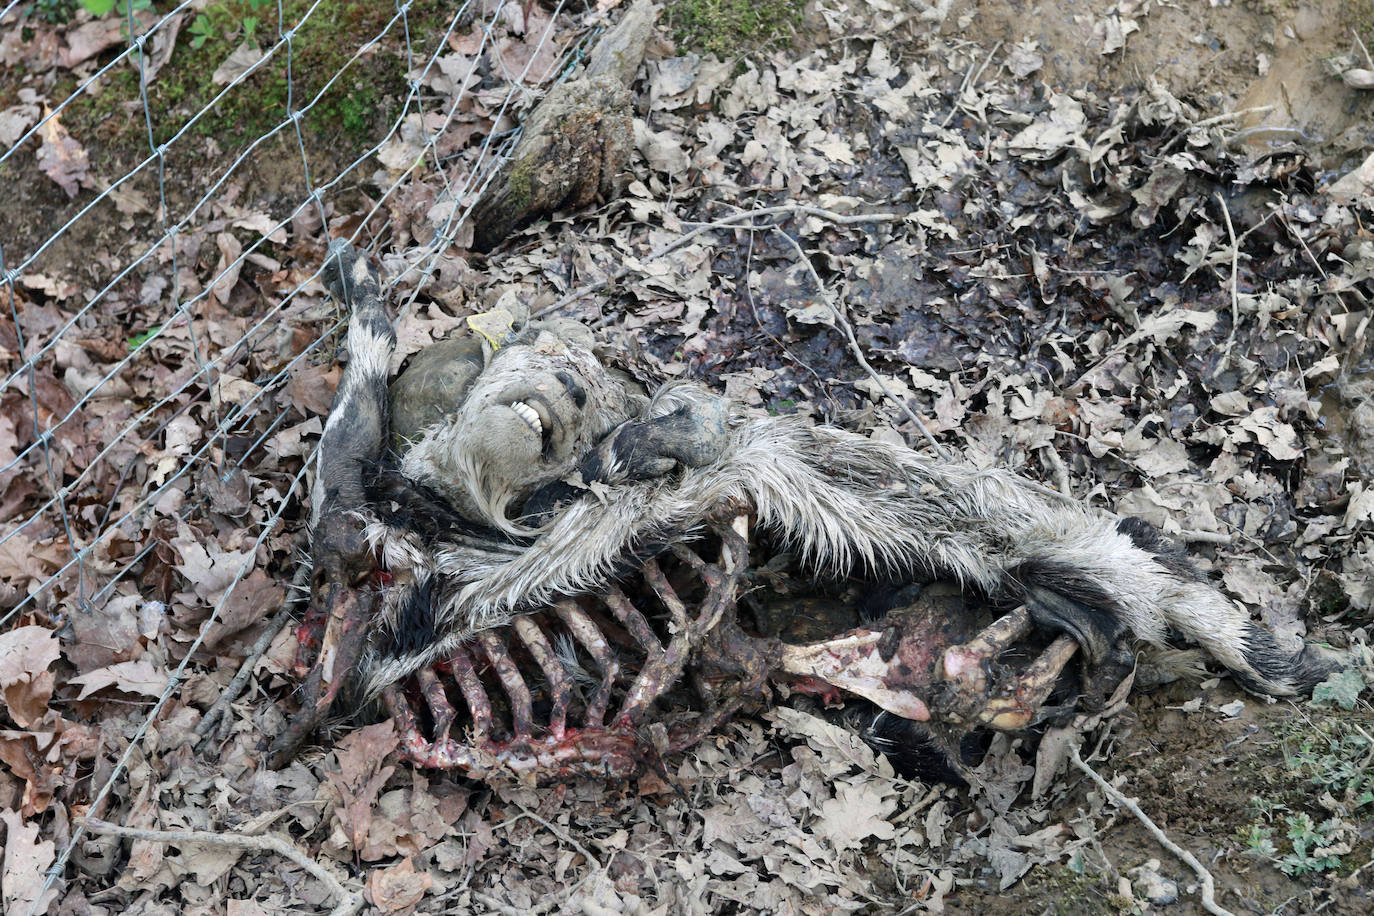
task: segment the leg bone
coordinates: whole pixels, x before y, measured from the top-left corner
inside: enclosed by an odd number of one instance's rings
[[[985,694],[991,663],[1005,650],[1032,631],[1032,624],[1029,612],[1025,607],[1019,607],[986,628],[966,643],[945,649],[941,662],[940,678],[951,683],[955,691],[968,696],[981,696]]]

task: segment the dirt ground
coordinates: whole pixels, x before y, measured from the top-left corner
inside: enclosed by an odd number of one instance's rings
[[[1374,577],[1374,366],[1367,332],[1374,281],[1374,68],[1374,10],[1362,1],[811,2],[731,38],[732,59],[697,53],[712,35],[674,30],[696,6],[724,19],[730,3],[672,2],[633,89],[634,147],[624,196],[538,221],[486,256],[459,219],[493,164],[491,147],[622,10],[620,2],[558,8],[488,2],[465,17],[426,3],[403,25],[343,3],[328,40],[346,54],[328,58],[302,37],[298,53],[384,88],[358,113],[317,80],[321,107],[254,146],[277,76],[195,82],[243,48],[258,3],[191,4],[143,102],[127,61],[77,92],[128,45],[119,30],[67,4],[21,4],[0,21],[0,187],[0,267],[15,272],[0,322],[0,537],[0,816],[6,841],[0,888],[7,914],[323,912],[337,904],[318,875],[275,851],[76,832],[85,814],[136,828],[280,835],[378,912],[1194,914],[1204,912],[1200,875],[1062,755],[1067,742],[1214,878],[1217,904],[1235,914],[1374,913],[1374,723],[1367,661],[1301,701],[1266,702],[1207,670],[1170,680],[1197,660],[1146,650],[1131,698],[1107,717],[1082,717],[1043,740],[997,738],[968,789],[906,781],[806,698],[783,698],[639,781],[493,787],[404,764],[391,725],[338,722],[285,771],[265,768],[262,748],[296,703],[293,629],[271,629],[305,549],[304,469],[338,376],[339,317],[315,278],[327,239],[358,231],[394,283],[401,360],[510,293],[538,308],[589,282],[605,286],[569,305],[642,381],[697,378],[769,414],[796,414],[925,447],[893,395],[941,442],[980,466],[1005,465],[1101,507],[1144,518],[1185,544],[1212,580],[1282,635],[1324,640],[1366,660]],[[785,205],[896,216],[876,225],[794,214],[713,231],[664,252],[682,234],[738,210]],[[198,741],[187,740],[248,658],[249,688]],[[822,301],[843,308],[881,384],[856,361]],[[257,37],[259,52],[279,35],[274,18]],[[136,32],[173,11],[155,2]],[[423,85],[417,108],[403,100],[409,79]],[[202,14],[215,37],[192,49]],[[445,68],[415,69],[437,47]],[[196,131],[200,111],[226,119]]]

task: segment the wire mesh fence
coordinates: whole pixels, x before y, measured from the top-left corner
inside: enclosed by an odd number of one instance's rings
[[[309,445],[256,482],[267,492],[248,495],[243,469],[261,462],[265,445],[279,446],[292,409],[285,388],[306,369],[329,363],[343,319],[324,303],[317,277],[329,237],[360,239],[372,249],[393,232],[386,208],[419,171],[439,179],[432,235],[389,266],[393,273],[429,274],[461,232],[474,202],[519,134],[514,116],[543,88],[566,74],[591,33],[554,36],[563,4],[548,12],[498,4],[395,4],[366,39],[330,51],[337,68],[303,77],[303,57],[316,66],[341,10],[358,15],[358,5],[279,2],[218,7],[190,1],[163,12],[125,1],[112,16],[88,22],[117,52],[53,103],[16,106],[23,128],[0,157],[0,169],[19,176],[32,158],[69,192],[67,207],[46,213],[24,240],[14,223],[0,237],[0,291],[9,320],[0,397],[8,430],[0,428],[0,476],[11,521],[0,530],[0,554],[26,573],[0,606],[0,631],[32,620],[59,627],[133,588],[134,573],[166,568],[158,548],[212,501],[243,521],[242,550],[213,564],[216,598],[117,765],[100,779],[90,804],[97,811],[145,731],[177,688],[203,640],[299,499],[309,464]],[[64,127],[125,91],[111,115],[145,135],[144,149],[130,167],[114,175]],[[196,56],[195,38],[223,28],[212,15],[229,15],[236,43],[229,59],[192,61],[192,68],[215,66],[213,96],[194,110],[179,110],[171,100],[188,76],[168,66],[173,53]],[[270,206],[233,205],[246,177],[271,170],[284,176]],[[39,4],[10,3],[0,14],[0,27],[14,37],[38,22]],[[219,134],[226,111],[264,126],[236,142]],[[360,119],[320,154],[341,111]],[[74,831],[49,872],[50,887],[81,836]],[[381,74],[404,94],[383,100],[368,82]],[[67,283],[74,259],[82,261],[80,289]],[[356,203],[366,182],[375,188],[360,216]],[[380,176],[368,172],[379,156],[394,167]],[[454,130],[472,141],[456,149]]]

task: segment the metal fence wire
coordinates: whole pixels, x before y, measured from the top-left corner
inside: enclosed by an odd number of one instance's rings
[[[494,0],[445,9],[443,4],[397,3],[376,32],[347,51],[334,72],[302,78],[302,31],[328,28],[344,4],[252,3],[261,25],[218,92],[195,112],[167,119],[167,52],[188,53],[188,31],[208,5],[187,1],[164,13],[121,2],[122,49],[47,107],[0,157],[0,175],[22,175],[36,153],[66,138],[63,120],[116,85],[136,85],[137,97],[115,116],[140,120],[147,147],[138,162],[91,193],[73,194],[51,233],[26,245],[0,231],[0,295],[10,326],[1,338],[0,429],[0,558],[28,575],[0,588],[0,633],[28,620],[59,628],[111,600],[141,572],[163,563],[156,554],[180,525],[239,484],[291,415],[283,393],[295,373],[332,362],[337,334],[346,319],[326,304],[317,278],[329,237],[349,237],[376,251],[388,230],[387,207],[418,172],[437,180],[440,189],[432,206],[448,213],[430,238],[387,264],[389,272],[427,276],[463,230],[469,211],[518,136],[517,115],[544,87],[566,75],[593,34],[586,29],[553,39],[563,4],[546,17]],[[309,462],[309,447],[262,479],[251,510],[237,506],[244,529],[232,567],[215,569],[228,583],[115,767],[93,789],[90,811],[97,812],[148,728],[184,679],[186,669],[268,540],[296,510]],[[307,129],[331,117],[363,63],[381,57],[405,78],[405,97],[390,102],[395,114],[340,163],[312,148]],[[225,111],[262,110],[258,74],[268,74],[284,97],[279,120],[235,151],[207,158],[207,126]],[[278,166],[284,145],[299,155],[299,167],[266,214],[227,207],[254,169]],[[493,128],[456,153],[444,138],[475,104]],[[535,27],[516,56],[496,47],[498,21],[513,12]],[[109,235],[113,212],[141,199],[146,219],[122,219],[117,245],[96,251],[81,248]],[[0,34],[23,31],[38,4],[12,2],[0,14]],[[372,169],[389,143],[408,158],[378,183]],[[55,289],[75,256],[81,259],[82,289]],[[74,831],[49,872],[50,887],[81,837]],[[365,182],[378,188],[361,218],[355,203]],[[234,297],[248,271],[263,294]],[[449,61],[483,59],[492,65],[456,73]],[[220,256],[210,265],[200,250],[212,244]],[[282,253],[289,248],[298,269],[283,268]],[[417,11],[424,6],[424,34],[417,33]]]

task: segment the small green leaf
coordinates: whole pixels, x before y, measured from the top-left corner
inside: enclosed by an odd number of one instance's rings
[[[1334,674],[1316,686],[1313,692],[1313,701],[1318,703],[1331,702],[1346,710],[1353,710],[1359,695],[1365,685],[1362,676],[1355,668],[1351,667]]]
[[[94,16],[102,16],[107,14],[113,10],[115,4],[115,0],[80,0],[82,6]]]
[[[156,325],[145,331],[127,338],[126,342],[131,350],[135,349],[141,346],[160,330],[160,326]]]

